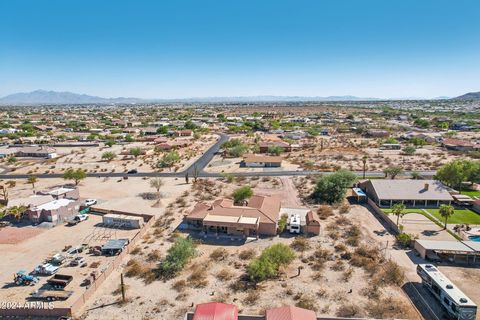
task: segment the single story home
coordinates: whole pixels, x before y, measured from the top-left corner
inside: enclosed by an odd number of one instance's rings
[[[361,182],[359,186],[374,203],[380,207],[390,207],[397,203],[402,203],[408,207],[438,207],[443,204],[451,204],[454,198],[449,194],[449,189],[440,182],[435,180],[397,180],[375,179]]]
[[[244,156],[244,158],[240,164],[241,167],[281,167],[282,162],[283,158],[279,156],[263,156],[251,154],[249,154]]]
[[[390,134],[389,132],[385,130],[375,129],[370,129],[366,131],[366,136],[376,138],[384,138],[389,136]]]
[[[20,157],[32,157],[45,158],[49,159],[56,158],[57,156],[56,150],[54,148],[43,146],[25,146],[27,147],[23,147],[17,148],[17,153],[16,151],[15,156]]]
[[[193,136],[193,130],[185,129],[186,130],[182,130],[174,131],[173,135],[179,137],[189,137]]]
[[[266,153],[268,152],[270,147],[278,147],[282,148],[283,152],[290,152],[292,149],[291,145],[288,143],[281,141],[263,141],[259,143],[260,154],[261,153]]]
[[[473,142],[464,140],[457,139],[445,138],[442,142],[442,146],[448,150],[458,151],[462,151],[463,152],[476,150],[480,149],[480,145],[474,144]]]
[[[198,202],[190,213],[183,218],[189,229],[197,230],[201,230],[206,233],[213,233],[217,234],[222,233],[232,235],[240,235],[245,237],[262,235],[271,236],[276,236],[280,209],[280,199],[275,197],[255,195],[251,197],[246,205],[242,206],[234,205],[233,200],[227,199],[219,199],[215,201],[210,205],[202,202]]]

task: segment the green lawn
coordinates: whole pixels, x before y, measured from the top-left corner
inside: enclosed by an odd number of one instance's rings
[[[480,214],[478,214],[468,209],[456,209],[454,214],[448,219],[448,223],[451,224],[480,224]],[[439,209],[426,209],[429,213],[436,217],[439,221],[443,222],[444,220],[439,213]]]
[[[470,196],[471,197],[480,197],[480,191],[462,191],[461,194]]]
[[[449,224],[480,224],[480,215],[468,209],[456,209],[454,215],[451,216],[448,221]],[[427,211],[433,216],[443,223],[444,220],[439,213],[439,209],[424,209]],[[422,209],[405,209],[406,214],[411,213],[417,213],[425,215]],[[382,209],[386,214],[391,214],[392,209]]]

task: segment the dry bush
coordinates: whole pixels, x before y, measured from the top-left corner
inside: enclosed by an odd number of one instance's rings
[[[335,244],[334,248],[336,251],[337,252],[345,252],[347,251],[347,247],[342,243],[338,243],[340,244]]]
[[[160,251],[156,249],[155,249],[148,253],[147,256],[147,261],[150,262],[155,262],[160,260],[161,256]]]
[[[211,253],[209,257],[214,261],[218,262],[227,259],[229,254],[228,253],[226,249],[222,248],[217,248]]]
[[[366,271],[372,275],[377,273],[382,259],[381,258],[380,252],[378,248],[374,247],[369,248],[365,246],[359,246],[355,251],[352,256],[350,260],[351,265],[358,267],[362,267]]]
[[[294,239],[290,246],[293,249],[297,251],[303,252],[309,249],[310,248],[310,244],[308,239],[304,237],[300,236]]]
[[[140,254],[142,250],[141,247],[137,246],[129,252],[131,253],[129,254],[135,255]]]
[[[295,304],[297,307],[315,311],[316,312],[317,311],[317,307],[318,305],[316,301],[312,296],[304,294],[301,294],[301,295],[297,300]]]
[[[249,290],[245,298],[243,299],[243,303],[246,305],[251,306],[255,305],[258,301],[260,296],[258,291],[254,290]]]
[[[338,226],[342,226],[349,225],[351,224],[350,220],[347,217],[343,216],[338,216],[335,220],[335,224]]]
[[[341,317],[357,317],[361,316],[361,308],[358,306],[354,304],[343,304],[337,309],[336,314],[336,316]]]
[[[379,272],[376,273],[375,277],[373,282],[378,286],[389,285],[395,285],[399,286],[403,284],[405,275],[402,269],[395,261],[389,261],[383,265]]]
[[[249,260],[253,258],[256,254],[256,253],[255,249],[245,249],[240,252],[238,256],[239,256],[240,259],[245,260]]]
[[[222,281],[227,281],[233,278],[233,273],[227,269],[225,268],[221,270],[216,274],[216,278]]]
[[[353,275],[353,271],[355,271],[351,268],[347,268],[349,269],[346,269],[343,273],[342,277],[343,281],[347,282],[351,279]]]
[[[148,273],[151,270],[146,265],[134,259],[132,259],[128,261],[127,266],[125,272],[125,276],[128,277],[140,277],[144,274]]]
[[[207,279],[208,275],[206,270],[207,266],[203,265],[196,264],[191,267],[192,271],[189,277],[188,278],[188,283],[193,287],[198,288],[202,288],[207,286],[208,285],[208,281]]]
[[[172,284],[172,288],[178,292],[182,292],[186,289],[187,285],[187,282],[184,280],[178,280]]]
[[[379,299],[375,299],[368,303],[366,307],[366,311],[371,318],[380,319],[415,318],[412,314],[412,310],[406,302],[396,299],[395,299],[388,297],[390,298]]]
[[[350,212],[351,207],[350,205],[345,203],[346,204],[342,204],[339,208],[339,213],[344,214],[346,214]]]
[[[328,218],[329,217],[334,215],[332,207],[327,205],[322,205],[318,208],[317,212],[318,216],[321,220],[324,220]]]
[[[345,269],[345,266],[343,261],[339,260],[335,262],[331,267],[332,270],[337,271],[341,271]]]

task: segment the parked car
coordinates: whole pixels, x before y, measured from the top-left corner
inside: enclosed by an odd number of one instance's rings
[[[86,199],[84,203],[86,207],[87,206],[91,206],[96,204],[97,202],[97,200],[95,199]]]
[[[136,169],[132,169],[128,171],[127,174],[137,174],[138,172],[138,170]]]
[[[78,253],[82,253],[86,247],[85,245],[80,245],[76,246],[69,248],[66,252],[71,255],[78,254]]]
[[[76,257],[70,262],[70,266],[78,266],[83,267],[87,266],[87,262],[86,262],[85,258],[81,257]]]

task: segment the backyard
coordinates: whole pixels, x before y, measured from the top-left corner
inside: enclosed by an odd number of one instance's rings
[[[455,213],[448,219],[448,224],[480,224],[480,215],[468,209],[455,209]],[[414,208],[412,209],[405,209],[404,211],[406,214],[411,213],[418,213],[430,218],[422,211],[425,210],[437,219],[443,223],[444,219],[439,213],[439,209],[434,209],[430,208],[426,209]],[[384,212],[388,214],[392,214],[392,209],[383,209]]]

